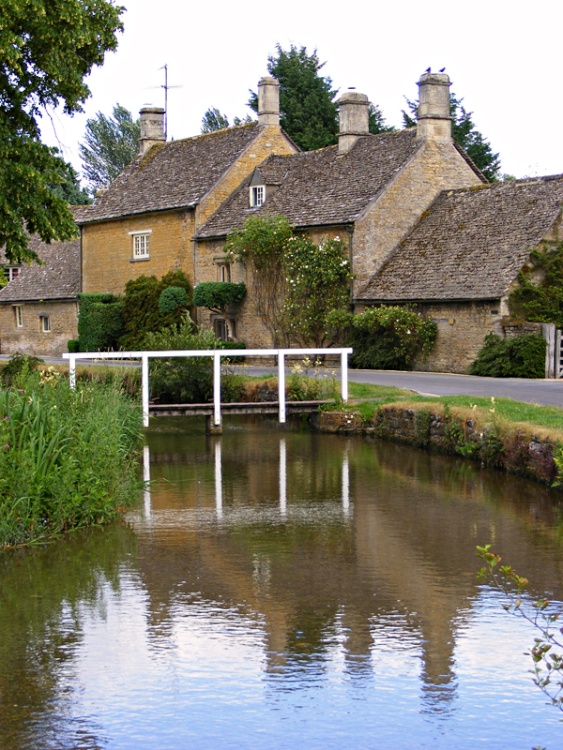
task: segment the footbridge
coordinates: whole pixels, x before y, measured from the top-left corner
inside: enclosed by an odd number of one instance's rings
[[[79,360],[107,361],[113,364],[129,360],[140,361],[141,369],[143,424],[148,427],[150,414],[205,414],[208,418],[208,430],[217,433],[221,431],[223,412],[239,414],[259,413],[264,414],[277,413],[280,425],[284,423],[289,412],[315,412],[324,401],[296,402],[287,402],[285,391],[287,358],[314,358],[323,356],[340,357],[340,393],[343,403],[348,401],[348,355],[354,351],[350,348],[304,348],[300,349],[193,350],[69,353],[63,354],[63,358],[69,361],[69,381],[72,388],[76,386],[76,365]],[[150,403],[149,361],[153,359],[188,358],[193,357],[209,357],[213,364],[213,404],[175,404],[163,405]],[[221,363],[224,358],[230,361],[236,358],[273,358],[277,361],[278,381],[278,402],[245,403],[231,404],[221,403]]]

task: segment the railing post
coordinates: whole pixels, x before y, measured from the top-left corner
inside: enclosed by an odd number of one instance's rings
[[[148,355],[144,353],[141,358],[141,373],[142,395],[142,403],[143,423],[144,427],[148,427],[149,423],[149,376]]]
[[[348,352],[341,352],[341,395],[343,403],[348,401]]]
[[[285,355],[282,351],[278,351],[278,390],[279,412],[279,424],[285,424],[286,420],[286,406],[285,383]]]
[[[221,426],[221,370],[220,355],[218,351],[216,351],[213,356],[213,376],[214,388],[214,426]]]
[[[76,386],[76,358],[72,353],[69,357],[69,384],[71,389],[74,390]]]

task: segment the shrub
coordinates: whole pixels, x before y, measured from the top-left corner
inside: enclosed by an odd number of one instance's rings
[[[108,351],[117,348],[124,329],[123,306],[121,299],[112,294],[82,293],[78,295],[80,304],[78,323],[79,351],[86,352]]]
[[[77,339],[72,339],[67,341],[67,349],[69,353],[77,353],[80,351],[79,346],[79,340]]]
[[[206,403],[211,401],[213,392],[213,382],[212,361],[211,357],[194,357],[188,358],[150,359],[150,397],[162,403]],[[179,326],[172,326],[161,331],[146,334],[143,340],[143,348],[150,350],[207,350],[245,347],[243,343],[235,346],[216,338],[211,331],[197,329],[187,314]],[[230,373],[224,373],[222,379],[222,400],[237,400],[236,391],[236,381]]]
[[[433,347],[437,333],[437,327],[434,322],[407,308],[391,306],[371,307],[360,314],[347,317],[348,329],[343,328],[347,321],[340,316],[338,320],[330,320],[331,324],[341,329],[347,344],[353,347],[354,351],[350,359],[350,366],[355,368],[376,369],[395,369],[400,370],[411,369],[417,356],[427,356]]]
[[[4,365],[0,371],[0,383],[5,387],[10,387],[17,384],[19,380],[25,380],[33,371],[37,370],[38,365],[43,363],[43,360],[34,356],[24,355],[16,353],[10,359],[6,365]]]
[[[489,333],[485,339],[485,344],[468,370],[471,375],[498,377],[541,378],[545,377],[545,357],[546,343],[540,335],[530,334],[504,339],[494,333]]]
[[[169,286],[160,293],[158,308],[160,313],[163,314],[173,313],[179,310],[185,311],[189,305],[189,299],[186,289],[181,287]]]
[[[124,332],[119,342],[120,348],[134,350],[142,348],[142,340],[146,333],[158,331],[171,326],[180,324],[187,309],[191,306],[193,295],[192,288],[188,278],[181,270],[167,272],[159,281],[155,276],[141,276],[127,282],[123,299]],[[164,296],[166,309],[160,310],[160,302],[162,293],[170,287],[184,290],[185,295],[178,291]],[[181,294],[182,305],[178,304],[179,298]],[[172,296],[175,304],[170,304]]]

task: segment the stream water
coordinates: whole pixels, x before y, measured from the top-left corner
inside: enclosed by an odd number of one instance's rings
[[[563,553],[559,496],[539,487],[467,463],[393,445],[278,428],[275,423],[245,419],[228,421],[222,437],[206,437],[199,420],[163,419],[153,421],[145,454],[148,488],[122,524],[72,535],[47,547],[0,557],[0,749],[7,750],[242,748],[400,748],[528,750],[537,744],[552,750],[563,746],[561,715],[532,684],[530,656],[525,656],[536,634],[527,623],[504,612],[499,594],[476,581],[475,545],[489,543],[530,580],[530,593],[563,599]]]

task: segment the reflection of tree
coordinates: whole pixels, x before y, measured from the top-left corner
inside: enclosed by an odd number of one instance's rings
[[[61,718],[77,684],[72,687],[72,663],[82,638],[79,606],[99,607],[98,597],[101,585],[108,581],[116,590],[119,586],[119,575],[124,558],[134,550],[134,537],[131,531],[121,526],[114,526],[101,530],[93,530],[68,537],[46,548],[21,551],[0,558],[0,633],[0,746],[4,750],[25,748],[86,747],[94,748],[103,746],[93,722],[83,721],[74,733]]]

